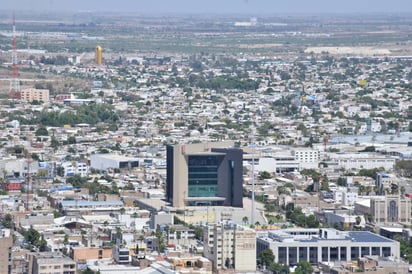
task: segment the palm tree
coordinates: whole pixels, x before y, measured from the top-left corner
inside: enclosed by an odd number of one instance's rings
[[[358,216],[356,218],[356,225],[359,225],[361,222],[361,218],[362,217]]]
[[[404,186],[401,186],[400,189],[401,196],[404,197],[405,195],[405,191],[406,191]]]
[[[245,216],[242,218],[242,222],[245,224],[249,223],[248,222],[248,218],[249,217]]]
[[[145,238],[144,235],[140,235],[138,239],[142,244]]]
[[[178,245],[181,238],[181,234],[182,232],[181,231],[177,231],[176,233],[176,237],[178,241]]]

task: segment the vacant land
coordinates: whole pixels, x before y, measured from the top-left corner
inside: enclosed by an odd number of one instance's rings
[[[191,54],[204,52],[213,53],[244,53],[259,54],[276,53],[276,55],[299,53],[309,48],[328,47],[329,51],[339,54],[355,54],[372,52],[372,54],[389,54],[408,53],[410,48],[412,21],[411,16],[371,16],[367,15],[351,16],[290,16],[258,17],[254,24],[238,26],[236,22],[247,22],[249,17],[217,16],[155,16],[151,17],[127,14],[97,14],[84,18],[72,14],[46,15],[18,14],[17,23],[19,48],[44,49],[51,53],[61,52],[72,53],[92,52],[97,44],[101,44],[107,53],[176,53]],[[11,28],[9,14],[0,14],[0,50],[11,50],[10,35]]]

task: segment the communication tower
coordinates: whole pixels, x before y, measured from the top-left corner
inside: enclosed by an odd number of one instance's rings
[[[12,99],[20,99],[20,91],[21,93],[20,86],[19,74],[18,65],[17,51],[16,32],[15,20],[15,16],[13,13],[13,23],[12,44],[12,51],[11,74],[10,85],[9,98]]]
[[[326,136],[326,134],[323,138],[324,148],[325,153],[327,149],[327,145],[329,140],[329,136]]]

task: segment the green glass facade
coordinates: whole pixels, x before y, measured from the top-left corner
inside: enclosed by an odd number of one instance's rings
[[[219,155],[191,155],[188,159],[188,197],[216,197],[218,190],[218,169],[224,157],[225,156]]]

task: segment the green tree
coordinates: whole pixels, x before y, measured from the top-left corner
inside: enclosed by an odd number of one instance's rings
[[[262,266],[264,266],[263,265],[267,267],[271,265],[274,261],[275,257],[272,250],[269,248],[265,248],[259,255],[259,261]]]
[[[395,240],[399,242],[400,244],[400,248],[401,256],[406,259],[409,263],[412,263],[412,243],[409,241],[407,241],[400,236],[395,236]]]
[[[297,265],[297,266],[294,273],[297,274],[312,274],[314,270],[312,266],[309,262],[305,261],[300,261]]]
[[[40,159],[39,155],[35,153],[33,153],[32,152],[31,157],[34,161],[39,161]]]
[[[320,188],[321,191],[330,191],[329,186],[329,184],[327,180],[322,180]]]
[[[302,175],[310,176],[315,182],[319,181],[322,176],[320,173],[313,169],[303,169],[301,172]]]
[[[286,218],[298,226],[302,227],[315,228],[319,227],[319,222],[318,222],[313,214],[307,216],[303,213],[301,208],[300,207],[294,208],[289,206],[286,210]]]
[[[272,176],[269,172],[265,171],[263,171],[259,173],[259,179],[262,180],[268,179],[272,178]]]
[[[307,128],[306,127],[303,123],[301,123],[297,126],[297,130],[300,130],[304,136],[307,136],[308,132]]]
[[[8,213],[7,213],[4,218],[2,222],[2,225],[6,228],[12,228],[13,224],[13,222],[12,215]]]
[[[289,195],[291,194],[289,190],[290,189],[283,185],[279,186],[278,185],[277,190],[278,194],[282,194]]]
[[[32,228],[30,228],[30,229],[24,232],[24,237],[26,241],[34,245],[39,241],[40,237],[40,233],[36,230]]]
[[[32,228],[28,229],[30,230],[24,231],[24,233],[23,234],[26,241],[30,244],[37,247],[39,250],[40,251],[45,251],[47,247],[47,243],[42,236],[38,231]]]
[[[55,151],[56,151],[60,144],[60,143],[55,136],[52,136],[50,141],[50,145],[54,150]]]
[[[69,242],[69,235],[67,234],[65,234],[63,242],[64,245],[67,245]]]
[[[246,216],[245,215],[242,219],[243,224],[247,224],[248,222],[248,217]]]
[[[165,241],[165,237],[163,231],[162,232],[159,228],[157,229],[156,230],[155,235],[157,240],[159,251],[162,252],[166,249]]]
[[[81,272],[81,274],[95,274],[94,271],[93,271],[89,268],[87,268],[87,269]]]
[[[382,168],[375,168],[373,169],[361,169],[358,173],[359,176],[369,177],[375,179],[376,175],[376,173],[383,171],[385,170]]]
[[[400,176],[405,177],[412,177],[412,160],[398,160],[397,162],[396,160],[395,166],[394,168],[396,173]]]
[[[193,226],[190,228],[194,229],[195,238],[201,240],[202,240],[203,236],[203,228],[201,226],[197,225],[198,226]]]
[[[362,152],[375,152],[376,150],[375,146],[366,146]]]
[[[48,130],[44,127],[40,127],[36,130],[35,135],[38,136],[48,136]]]
[[[67,144],[76,144],[76,138],[73,136],[71,136],[67,138]]]
[[[347,179],[343,177],[339,177],[337,180],[337,185],[340,186],[346,187],[347,185]]]
[[[289,267],[285,265],[278,263],[273,262],[268,268],[271,271],[275,274],[289,274],[290,272]]]

